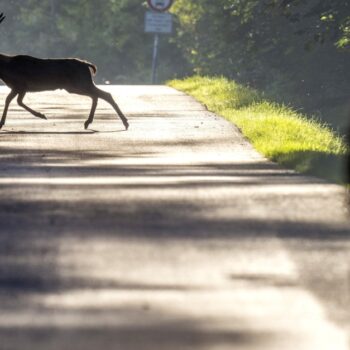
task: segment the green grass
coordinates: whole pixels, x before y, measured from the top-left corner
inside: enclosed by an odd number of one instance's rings
[[[268,158],[284,166],[295,169],[300,172],[314,175],[340,183],[344,182],[344,167],[347,148],[343,139],[337,135],[326,125],[316,120],[299,113],[288,107],[268,101],[259,92],[223,78],[214,78],[196,76],[182,80],[169,80],[168,85],[187,93],[206,105],[208,109],[222,116],[237,125],[245,136],[249,139],[256,149]]]

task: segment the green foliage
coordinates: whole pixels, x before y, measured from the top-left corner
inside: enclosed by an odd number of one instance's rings
[[[207,105],[209,109],[221,115],[236,124],[255,147],[259,151],[267,157],[281,164],[295,169],[301,172],[313,174],[338,182],[343,181],[343,165],[347,149],[343,140],[328,127],[320,122],[296,112],[288,107],[267,101],[259,92],[223,78],[212,78],[195,76],[184,80],[170,80],[169,85],[188,93]]]
[[[137,0],[106,0],[102,1],[90,0],[78,0],[74,1],[64,0],[7,0],[0,10],[6,13],[6,20],[2,25],[0,33],[2,45],[2,51],[15,54],[23,53],[41,57],[80,57],[89,60],[98,65],[98,74],[97,78],[100,82],[108,80],[113,83],[144,83],[150,81],[151,71],[150,73],[153,41],[153,35],[143,33],[144,14],[147,8],[143,1]],[[174,42],[170,42],[166,36],[161,39],[162,66],[160,68],[160,80],[176,75],[177,71],[181,71],[178,67],[186,67],[186,64]]]
[[[196,74],[224,76],[264,92],[274,100],[302,109],[307,113],[316,114],[337,128],[345,129],[350,119],[350,83],[350,5],[349,0],[281,0],[176,0],[171,10],[174,15],[174,35],[162,35],[160,40],[159,81]],[[41,57],[53,56],[57,57],[68,56],[88,59],[98,66],[97,82],[109,81],[113,83],[149,83],[150,77],[153,35],[143,33],[144,14],[148,7],[144,0],[25,0],[8,0],[2,2],[1,9],[7,16],[0,29],[1,51],[14,54],[25,53]]]
[[[184,55],[192,64],[194,74],[209,75],[222,75],[234,80],[265,91],[268,96],[282,103],[294,105],[298,109],[303,108],[305,112],[316,114],[335,127],[345,128],[349,124],[350,66],[350,59],[347,47],[349,40],[349,28],[350,5],[348,1],[338,0],[222,0],[215,1],[199,0],[194,3],[183,0],[177,0],[174,10],[179,19],[178,44]]]
[[[196,98],[207,105],[209,109],[214,110],[220,113],[227,109],[237,109],[255,104],[262,101],[262,96],[255,90],[236,83],[223,77],[218,77],[214,79],[209,77],[194,76],[183,80],[173,80],[168,83],[172,86],[176,87],[180,86],[181,89],[190,94],[196,94]]]
[[[339,49],[350,49],[350,45],[349,41],[350,37],[350,4],[348,1],[340,0],[330,0],[326,1],[322,0],[310,0],[306,1],[294,0],[274,0],[273,2],[275,6],[279,6],[284,16],[295,22],[301,22],[299,33],[309,36],[311,41],[316,41],[322,43],[327,40],[332,41]]]

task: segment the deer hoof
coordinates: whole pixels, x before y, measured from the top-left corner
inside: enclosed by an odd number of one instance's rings
[[[4,124],[2,123],[0,123],[0,130],[2,128]]]
[[[38,113],[34,115],[36,116],[36,117],[47,120],[47,118],[44,114],[40,113]]]
[[[128,130],[129,126],[129,124],[126,120],[126,122],[124,122],[125,130]]]
[[[87,121],[84,123],[84,128],[87,129],[88,128],[90,123]]]

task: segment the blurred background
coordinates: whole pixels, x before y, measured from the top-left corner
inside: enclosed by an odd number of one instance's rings
[[[186,77],[194,74],[207,75],[221,75],[258,89],[275,101],[285,103],[327,122],[337,131],[344,134],[350,117],[350,0],[195,0],[176,0],[170,10],[174,17],[173,34],[160,36],[158,82],[163,83],[169,79]],[[144,15],[148,9],[147,2],[140,0],[1,0],[1,10],[7,17],[1,28],[1,52],[11,54],[28,54],[40,57],[80,57],[94,63],[99,67],[95,82],[117,84],[146,84],[150,83],[153,40],[153,34],[144,33]]]

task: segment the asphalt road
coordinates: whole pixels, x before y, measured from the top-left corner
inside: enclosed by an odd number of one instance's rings
[[[209,112],[186,95],[164,86],[109,86],[111,92],[130,121],[130,128],[126,132],[110,106],[100,101],[91,130],[82,129],[91,105],[89,98],[58,92],[27,95],[25,101],[29,106],[46,114],[49,121],[37,119],[13,103],[0,137],[0,350],[91,350],[95,349],[146,350],[258,350],[349,350],[350,319],[349,292],[350,221],[341,187],[283,169],[261,157],[241,135],[236,127]],[[0,88],[1,108],[8,90]]]

